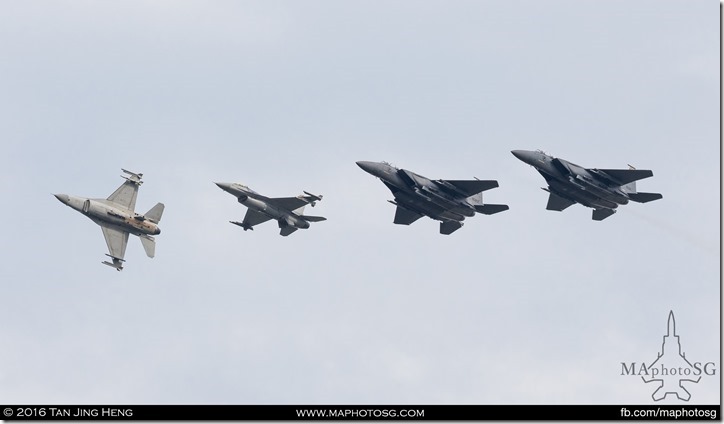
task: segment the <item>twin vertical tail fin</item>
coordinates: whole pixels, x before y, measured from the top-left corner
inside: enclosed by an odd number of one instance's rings
[[[621,186],[621,190],[626,193],[637,193],[636,182],[635,180],[633,181]],[[636,170],[636,168],[629,164],[627,168],[631,171]]]
[[[478,205],[483,205],[483,200],[482,192],[478,193],[468,197],[467,200],[470,204],[475,206]]]
[[[626,193],[631,201],[641,203],[645,203],[663,198],[663,196],[659,193],[655,193],[637,192],[636,182],[635,180],[621,186],[622,191]],[[654,174],[650,171],[637,171],[635,167],[629,165],[628,173],[639,172],[643,172],[642,177],[638,178],[638,174],[631,178],[637,177],[637,179],[645,178]],[[605,171],[609,174],[613,173],[610,171]],[[620,172],[626,172],[625,170]]]

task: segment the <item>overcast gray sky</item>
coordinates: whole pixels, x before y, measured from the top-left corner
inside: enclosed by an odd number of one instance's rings
[[[720,288],[719,2],[713,1],[632,1],[173,1],[4,1],[0,7],[0,183],[4,208],[0,208],[3,298],[0,358],[0,399],[8,403],[648,403],[655,386],[621,374],[621,362],[653,362],[660,349],[669,310],[675,311],[682,349],[691,361],[717,362],[717,375],[688,386],[694,404],[719,402]],[[408,227],[394,225],[390,191],[355,165],[356,160],[385,160],[435,179],[498,179],[500,188],[484,193],[486,201],[511,205],[508,212],[466,220],[464,228],[450,236],[439,235],[437,223],[426,218]],[[587,167],[652,169],[655,177],[638,182],[638,190],[664,193],[663,201],[628,205],[603,223],[590,220],[591,210],[577,205],[561,213],[546,211],[542,176],[512,156],[509,150],[538,148]],[[57,201],[51,192],[106,198],[120,183],[120,167],[145,173],[136,209],[142,213],[159,201],[166,203],[155,259],[147,259],[137,238],[130,239],[123,273],[101,265],[106,247],[99,227]],[[305,190],[325,195],[312,213],[329,219],[284,239],[273,222],[247,233],[227,222],[242,219],[246,209],[212,182],[242,182],[268,196],[291,196]]]

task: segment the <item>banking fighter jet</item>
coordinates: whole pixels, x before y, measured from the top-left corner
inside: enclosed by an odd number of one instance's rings
[[[624,205],[631,201],[643,203],[661,199],[662,195],[658,193],[637,192],[636,181],[653,176],[653,171],[635,169],[629,165],[629,169],[597,169],[585,168],[562,159],[553,157],[541,151],[512,150],[512,154],[522,161],[534,167],[546,180],[548,187],[542,189],[550,194],[546,209],[557,211],[561,211],[576,203],[593,209],[592,220],[600,221],[614,214],[618,205]]]
[[[405,169],[399,169],[385,162],[358,161],[357,165],[365,171],[378,178],[389,188],[395,199],[388,201],[397,207],[393,223],[403,225],[409,225],[425,215],[440,222],[440,234],[450,234],[462,227],[465,217],[471,217],[478,213],[489,215],[510,209],[507,205],[499,204],[484,204],[482,198],[482,192],[499,186],[496,180],[432,180]]]
[[[310,222],[326,221],[325,217],[304,215],[303,211],[307,203],[314,207],[317,201],[321,201],[323,195],[314,195],[305,191],[303,195],[294,197],[274,198],[265,197],[244,185],[236,183],[214,183],[221,189],[237,197],[239,203],[247,207],[247,212],[242,222],[230,221],[230,223],[240,226],[245,230],[251,230],[257,225],[272,219],[278,220],[281,236],[287,236],[300,229],[306,229],[310,227]]]
[[[123,265],[129,234],[133,234],[139,237],[148,257],[153,258],[155,254],[155,239],[151,236],[160,234],[159,223],[164,210],[164,203],[158,203],[142,216],[134,212],[138,189],[143,182],[141,181],[142,175],[122,169],[123,177],[126,181],[106,199],[94,199],[62,194],[53,195],[61,202],[86,216],[101,227],[110,254],[106,254],[112,259],[112,263],[104,260],[103,264],[108,265],[119,271],[123,270]]]

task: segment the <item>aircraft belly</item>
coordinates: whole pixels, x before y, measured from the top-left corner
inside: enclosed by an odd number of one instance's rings
[[[279,220],[284,218],[285,214],[272,205],[266,202],[255,199],[249,198],[240,203],[257,212],[267,216],[272,219]]]
[[[445,209],[430,201],[425,199],[418,195],[405,192],[398,192],[395,197],[397,201],[409,209],[416,211],[428,216],[437,216],[445,212]]]
[[[597,197],[605,202],[607,202],[610,204],[625,204],[629,201],[623,196],[618,194],[612,189],[604,187],[599,186],[592,182],[583,182],[584,186],[586,187],[586,191],[589,191],[592,195]]]
[[[122,216],[114,215],[109,214],[107,210],[92,210],[88,213],[88,217],[95,222],[100,225],[111,226],[116,226],[121,227],[125,225],[125,220]]]
[[[611,209],[616,208],[618,204],[603,198],[587,190],[582,189],[575,185],[569,182],[561,182],[557,180],[553,180],[548,182],[552,189],[563,197],[566,197],[588,207],[595,208],[606,208]]]
[[[465,216],[459,214],[452,211],[445,211],[437,218],[436,219],[442,220],[446,220],[463,221],[465,218]]]

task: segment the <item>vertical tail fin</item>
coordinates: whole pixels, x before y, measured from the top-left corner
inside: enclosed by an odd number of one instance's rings
[[[467,200],[470,204],[474,206],[477,205],[483,205],[483,198],[482,192],[478,193],[468,197]]]
[[[157,224],[160,222],[165,207],[163,203],[158,203],[148,211],[144,216],[148,220]]]
[[[636,181],[633,181],[627,184],[626,184],[621,187],[622,191],[626,193],[636,193],[637,191],[636,185]],[[629,164],[628,166],[630,170],[635,170],[636,168]]]

